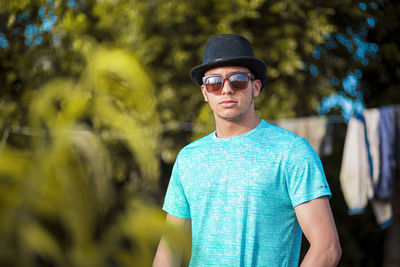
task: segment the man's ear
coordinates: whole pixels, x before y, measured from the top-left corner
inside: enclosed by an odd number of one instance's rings
[[[253,83],[253,88],[254,88],[253,92],[253,96],[256,97],[258,96],[261,90],[262,85],[261,81],[257,79],[258,80],[254,80]]]
[[[203,85],[202,84],[201,89],[205,102],[208,102],[208,98],[205,86]]]

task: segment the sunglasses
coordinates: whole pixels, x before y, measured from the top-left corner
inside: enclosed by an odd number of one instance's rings
[[[249,80],[253,80],[256,78],[255,77],[252,73],[248,72],[234,72],[232,73],[226,74],[225,76],[214,74],[216,75],[212,75],[204,77],[203,78],[203,84],[204,84],[207,91],[207,92],[212,93],[216,93],[220,91],[223,87],[225,80],[229,80],[228,81],[230,85],[233,90],[242,90],[247,88]]]

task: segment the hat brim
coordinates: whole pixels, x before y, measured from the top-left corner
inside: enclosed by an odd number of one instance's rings
[[[190,78],[200,86],[202,85],[202,78],[205,72],[209,70],[217,67],[230,66],[238,66],[245,67],[249,69],[251,73],[253,73],[256,78],[260,80],[263,86],[265,83],[267,78],[266,73],[266,66],[264,62],[256,58],[252,57],[239,57],[234,59],[218,60],[213,62],[200,65],[194,67],[190,72]]]

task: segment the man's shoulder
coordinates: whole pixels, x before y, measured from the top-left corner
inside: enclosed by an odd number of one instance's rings
[[[179,153],[180,156],[195,153],[201,153],[199,152],[203,149],[209,148],[211,144],[213,141],[213,135],[216,133],[214,132],[211,133],[207,135],[188,144],[181,149]]]
[[[309,154],[313,150],[306,139],[292,132],[275,125],[265,122],[265,126],[260,129],[255,136],[254,143],[256,143],[259,148],[263,149],[263,148],[267,149],[271,153],[276,153],[286,155],[304,155]]]
[[[303,138],[290,131],[287,130],[273,124],[271,124],[263,120],[263,128],[262,126],[258,132],[257,130],[257,138],[259,138],[266,141],[267,142],[275,142],[275,144],[290,144],[294,143],[301,142]]]

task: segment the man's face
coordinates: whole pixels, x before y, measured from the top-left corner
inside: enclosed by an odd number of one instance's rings
[[[205,100],[210,106],[213,111],[216,120],[220,119],[237,122],[244,119],[248,118],[254,114],[254,97],[258,96],[261,88],[261,82],[258,80],[249,80],[248,84],[246,89],[236,90],[232,89],[230,84],[226,79],[220,92],[212,93],[207,92],[204,83],[201,87],[202,92]],[[224,67],[219,67],[207,71],[204,76],[206,77],[210,75],[222,75],[224,78],[226,74],[229,74],[235,72],[250,72],[248,68],[235,66],[228,66]]]

